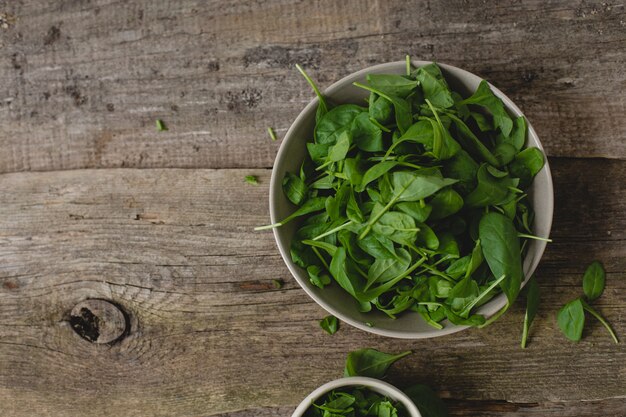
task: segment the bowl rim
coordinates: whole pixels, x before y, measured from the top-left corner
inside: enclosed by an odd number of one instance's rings
[[[273,232],[275,240],[282,258],[289,270],[300,286],[319,306],[342,321],[363,331],[387,337],[403,339],[424,339],[444,336],[464,330],[473,326],[449,323],[442,329],[431,328],[426,331],[404,331],[372,327],[336,310],[333,305],[320,298],[301,279],[296,265],[290,262],[290,255],[289,251],[279,237],[277,228],[273,228]],[[290,126],[282,141],[274,161],[270,182],[269,197],[269,204],[271,224],[280,221],[277,214],[277,207],[274,201],[274,197],[277,193],[282,192],[282,178],[278,177],[276,168],[277,163],[286,157],[286,145],[294,136],[294,132],[298,126],[319,103],[316,96],[304,107]],[[550,235],[553,220],[554,204],[554,191],[552,177],[548,159],[539,137],[528,119],[517,105],[500,90],[492,84],[487,82],[493,93],[503,101],[507,110],[517,116],[524,116],[527,123],[527,135],[536,138],[537,146],[543,153],[545,157],[545,163],[542,171],[546,172],[547,182],[546,207],[547,231],[546,236]],[[331,96],[346,85],[375,71],[379,73],[383,70],[393,71],[406,66],[406,61],[395,61],[371,66],[349,74],[335,82],[323,91],[324,96]],[[480,313],[488,317],[492,316],[506,305],[506,297],[502,292],[480,307]],[[526,276],[520,287],[522,289],[534,273],[543,255],[547,244],[542,241],[537,241],[537,252]],[[476,80],[485,80],[470,72],[452,65],[436,62],[439,67],[446,71],[460,72],[464,77]],[[436,61],[411,60],[411,66],[420,67]]]
[[[304,398],[294,411],[291,417],[301,417],[311,407],[312,403],[326,393],[337,388],[352,386],[362,386],[384,395],[396,401],[401,402],[408,412],[409,417],[421,417],[421,414],[413,401],[402,391],[398,388],[384,381],[378,379],[367,377],[355,376],[357,377],[345,377],[330,381],[322,385],[317,388]]]

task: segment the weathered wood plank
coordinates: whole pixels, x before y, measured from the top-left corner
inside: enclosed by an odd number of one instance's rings
[[[551,1],[500,2],[490,1],[407,2],[402,0],[367,2],[357,0],[308,2],[289,0],[265,2],[229,1],[131,1],[96,0],[88,1],[21,0],[1,3],[1,11],[15,17],[7,28],[0,30],[0,148],[0,172],[110,167],[201,167],[271,167],[278,144],[270,142],[264,129],[273,125],[280,136],[313,95],[292,65],[300,61],[325,86],[349,73],[372,64],[402,59],[407,52],[419,59],[433,59],[461,66],[491,80],[519,104],[539,132],[550,156],[626,158],[626,73],[623,68],[626,51],[626,12],[623,4],[579,1]],[[171,130],[157,133],[154,124],[161,117]]]
[[[9,416],[214,415],[239,410],[260,415],[285,415],[304,395],[323,382],[340,376],[346,352],[366,345],[389,351],[412,349],[417,353],[398,364],[389,377],[398,384],[428,383],[450,402],[458,416],[467,405],[477,415],[541,415],[591,415],[592,406],[578,402],[614,399],[600,405],[615,415],[626,414],[626,347],[613,344],[601,326],[591,322],[581,344],[570,343],[557,331],[554,314],[562,304],[581,293],[580,279],[587,262],[599,257],[608,270],[607,288],[597,305],[623,340],[626,336],[626,304],[622,295],[626,289],[626,217],[620,202],[626,200],[625,182],[610,180],[626,176],[626,161],[556,159],[552,161],[557,192],[554,239],[538,272],[544,300],[526,351],[518,348],[524,307],[519,305],[489,329],[468,331],[448,337],[416,342],[380,338],[345,326],[333,337],[323,334],[316,321],[326,314],[301,291],[281,261],[270,233],[253,233],[252,226],[267,222],[267,188],[270,170],[95,170],[0,174],[0,403]],[[112,346],[92,344],[76,335],[67,323],[71,309],[84,298],[104,298],[120,304],[131,316],[132,328],[129,336]],[[247,173],[260,176],[259,187],[242,182]],[[520,404],[518,411],[493,406],[505,402]],[[283,290],[273,289],[274,278],[285,279]]]

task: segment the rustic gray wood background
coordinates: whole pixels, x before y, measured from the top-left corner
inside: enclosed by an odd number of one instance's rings
[[[322,383],[340,376],[347,351],[368,346],[390,351],[413,349],[415,354],[394,366],[389,379],[396,384],[428,383],[446,400],[453,416],[626,416],[626,343],[614,345],[599,323],[590,321],[580,344],[570,343],[559,333],[554,315],[562,304],[581,293],[581,277],[587,263],[598,258],[607,267],[607,289],[596,305],[626,342],[626,12],[624,2],[560,1],[370,1],[31,0],[0,0],[0,413],[4,416],[288,416],[303,396]],[[528,350],[518,348],[524,311],[521,303],[491,327],[426,341],[402,341],[373,336],[344,325],[335,336],[324,335],[316,322],[326,314],[294,283],[282,261],[270,233],[254,233],[252,227],[268,222],[267,194],[272,163],[280,142],[269,141],[265,128],[273,125],[280,137],[313,94],[293,66],[299,62],[324,86],[365,66],[401,59],[408,53],[417,59],[436,60],[465,68],[490,80],[518,103],[537,130],[549,155],[557,193],[553,239],[537,273],[544,301],[532,330]],[[114,301],[128,313],[131,331],[114,345],[92,343],[76,335],[68,321],[73,307],[89,297]],[[248,173],[260,177],[258,187],[243,183]],[[155,119],[164,119],[170,131],[156,132]],[[273,278],[286,281],[282,289],[273,288]]]

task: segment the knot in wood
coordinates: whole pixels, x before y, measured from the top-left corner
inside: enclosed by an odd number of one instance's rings
[[[70,314],[70,324],[73,330],[81,337],[93,343],[103,344],[116,342],[124,337],[129,332],[129,321],[127,315],[115,304],[109,301],[100,299],[88,299],[77,304],[72,310]]]

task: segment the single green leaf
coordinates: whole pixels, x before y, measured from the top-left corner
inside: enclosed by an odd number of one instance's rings
[[[477,183],[476,179],[479,166],[466,151],[462,149],[450,159],[448,159],[442,168],[442,173],[448,178],[457,179],[459,182],[453,187],[463,196],[465,196],[471,192],[476,187]]]
[[[583,290],[585,295],[590,302],[598,298],[603,292],[605,285],[605,272],[602,264],[598,261],[593,261],[587,268],[583,277]]]
[[[545,163],[543,152],[537,148],[527,148],[517,154],[508,167],[511,175],[520,179],[520,185],[524,187],[529,186],[535,176],[543,167]]]
[[[316,125],[314,132],[315,142],[316,144],[329,145],[336,143],[340,135],[345,132],[350,130],[354,119],[365,110],[364,108],[353,104],[344,104],[336,107],[326,113]]]
[[[419,82],[399,75],[385,74],[369,74],[367,77],[368,85],[371,87],[389,95],[393,95],[398,97],[405,98],[418,86]]]
[[[400,171],[392,173],[391,177],[394,193],[395,202],[410,201],[416,201],[421,200],[430,196],[441,189],[457,182],[457,180],[442,177],[439,175],[434,175],[430,172],[410,171]]]
[[[401,274],[407,270],[411,263],[411,256],[408,251],[402,248],[396,249],[396,256],[384,258],[377,258],[372,265],[368,272],[367,282],[363,290],[366,291],[375,283],[379,284],[386,282]]]
[[[415,78],[419,81],[424,93],[424,97],[430,101],[435,106],[442,108],[449,108],[455,104],[448,86],[439,68],[434,62],[416,69],[418,70],[414,74]]]
[[[411,245],[416,240],[418,229],[413,218],[406,214],[398,212],[386,212],[381,216],[380,216],[377,222],[373,224],[373,229],[374,233],[384,236],[395,242],[405,245]]]
[[[434,207],[429,204],[426,204],[421,201],[417,202],[400,202],[395,205],[395,209],[407,214],[414,218],[418,222],[425,222],[429,217]]]
[[[500,213],[492,212],[484,215],[480,221],[479,228],[479,236],[482,249],[483,255],[490,269],[495,277],[500,277],[504,275],[505,279],[501,281],[500,285],[508,300],[508,305],[512,305],[519,293],[523,275],[519,239],[517,236],[517,232],[511,220]]]
[[[482,80],[476,92],[470,97],[460,102],[463,104],[472,104],[479,105],[487,109],[492,114],[494,123],[507,138],[510,134],[513,126],[513,122],[507,112],[501,99],[494,95],[486,81]]]
[[[158,119],[156,121],[156,125],[157,131],[167,131],[168,129],[164,122],[162,120]]]
[[[335,316],[331,315],[324,317],[320,322],[320,327],[324,330],[329,334],[332,335],[336,333],[339,327],[338,320]]]
[[[371,348],[366,348],[350,352],[347,357],[344,376],[362,376],[381,379],[385,376],[388,369],[393,363],[406,356],[412,353],[412,351],[406,351],[396,355],[381,352]]]
[[[585,321],[585,318],[583,305],[580,299],[572,300],[559,310],[557,317],[557,320],[559,327],[565,336],[569,339],[576,342],[580,341]]]
[[[384,236],[376,234],[371,234],[361,239],[357,240],[357,245],[365,252],[377,259],[397,258],[397,255],[393,243],[390,239]]]
[[[369,101],[369,116],[374,120],[380,124],[383,125],[394,122],[393,121],[394,112],[392,103],[384,98],[379,96],[375,93],[371,93]]]
[[[344,130],[338,135],[335,143],[329,147],[327,159],[327,162],[335,162],[343,160],[346,156],[350,147],[352,140],[349,130]]]
[[[308,188],[306,184],[300,177],[288,172],[287,172],[283,180],[282,184],[283,190],[288,199],[294,204],[299,205],[303,203],[307,196],[308,192]]]
[[[351,295],[356,298],[357,294],[358,293],[362,292],[362,284],[359,282],[359,278],[350,270],[349,264],[350,260],[346,257],[346,249],[342,247],[338,247],[333,256],[330,266],[330,272],[338,284],[347,292]]]
[[[432,106],[428,100],[427,101],[428,105],[430,106],[436,119],[428,118],[433,128],[433,137],[432,154],[436,160],[446,160],[451,158],[455,155],[462,149],[458,142],[452,138],[446,126],[442,122],[436,111]]]
[[[470,112],[470,115],[475,122],[481,132],[487,132],[495,129],[494,128],[492,121],[486,117],[486,116],[481,113],[474,112]]]
[[[500,178],[494,177],[490,172],[487,164],[482,164],[477,173],[477,177],[478,185],[470,194],[465,197],[465,205],[468,207],[483,207],[491,205],[499,205],[509,200],[512,194],[511,187],[516,187],[518,183],[517,179],[511,178],[507,176]]]
[[[378,152],[383,150],[382,131],[378,126],[371,122],[368,113],[362,112],[353,119],[351,130],[352,140],[359,149],[369,152]]]
[[[498,160],[486,146],[482,143],[465,123],[460,119],[453,115],[449,115],[457,129],[458,133],[457,138],[465,150],[478,159],[479,158],[488,163],[495,166],[499,166]]]
[[[397,165],[397,161],[382,161],[373,166],[366,171],[363,175],[362,180],[356,191],[360,192],[364,191],[365,187],[371,182],[376,180],[389,171]]]
[[[432,211],[430,217],[431,220],[437,220],[442,219],[458,212],[463,206],[464,202],[462,197],[452,188],[444,188],[435,194],[428,204],[432,206]]]
[[[404,99],[394,95],[386,94],[381,91],[371,87],[355,82],[354,85],[360,88],[362,88],[374,93],[388,100],[393,106],[397,126],[401,133],[404,133],[411,125],[413,121],[413,118],[411,110],[411,105]]]

